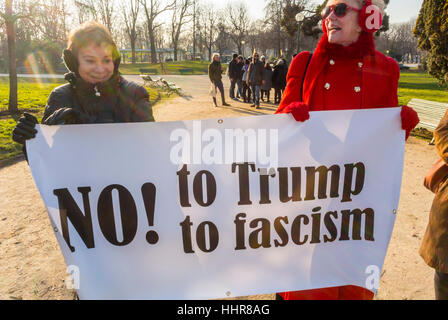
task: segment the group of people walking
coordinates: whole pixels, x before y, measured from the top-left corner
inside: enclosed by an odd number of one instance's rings
[[[251,107],[260,108],[260,101],[271,102],[271,90],[274,89],[274,103],[279,105],[283,92],[286,87],[286,78],[288,71],[288,66],[286,60],[282,58],[278,59],[273,65],[265,60],[265,56],[260,56],[258,52],[254,52],[252,56],[246,59],[242,55],[234,54],[233,58],[228,67],[228,75],[230,82],[229,95],[230,99],[236,100],[241,99],[245,103],[251,103]],[[211,81],[211,93],[213,97],[214,105],[217,106],[216,93],[218,89],[221,95],[223,106],[229,105],[225,101],[225,97],[222,79],[222,73],[223,69],[219,61],[221,56],[216,52],[209,67],[209,77]]]

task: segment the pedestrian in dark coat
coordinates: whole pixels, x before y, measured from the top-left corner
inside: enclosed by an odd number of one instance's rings
[[[241,72],[237,59],[238,58],[238,54],[233,54],[233,58],[228,67],[228,74],[230,82],[230,84],[229,95],[231,99],[235,99],[235,85],[236,85]]]
[[[260,92],[264,74],[264,67],[263,63],[259,59],[259,54],[255,51],[253,55],[253,60],[249,67],[248,72],[247,84],[251,87],[254,100],[252,107],[256,107],[257,110],[260,105]]]
[[[279,59],[274,67],[272,79],[272,85],[275,91],[275,97],[274,101],[277,105],[278,104],[280,103],[283,92],[285,90],[286,86],[287,67],[284,59]]]
[[[448,300],[448,176],[441,183],[436,193],[431,207],[428,225],[420,248],[419,253],[425,262],[431,267],[435,269],[434,285],[435,287],[435,296],[437,300]],[[434,132],[435,143],[436,149],[441,159],[448,164],[448,111],[447,111]]]
[[[230,106],[225,101],[224,91],[224,87],[222,81],[222,74],[223,70],[220,61],[220,56],[218,53],[214,53],[212,59],[212,61],[209,66],[208,70],[209,78],[216,93],[216,89],[219,89],[221,96],[223,106]],[[216,97],[213,97],[213,101],[216,108],[217,106],[217,102]]]
[[[237,88],[237,97],[235,98],[241,98],[242,96],[242,89],[243,91],[242,81],[244,70],[243,72],[244,63],[244,59],[242,56],[238,56],[237,60],[238,64],[237,63],[238,69]]]
[[[70,33],[67,48],[63,53],[63,58],[67,67],[71,72],[65,75],[65,79],[70,83],[55,88],[49,96],[42,120],[42,124],[51,125],[80,124],[139,122],[154,121],[149,100],[149,95],[145,88],[135,83],[126,80],[119,75],[118,71],[120,60],[118,49],[109,32],[105,27],[95,22],[86,22]],[[24,145],[26,140],[33,138],[37,132],[34,128],[38,122],[35,117],[26,113],[19,121],[13,132],[13,140]]]
[[[247,80],[248,78],[248,71],[250,64],[250,60],[248,59],[246,59],[242,71],[243,74],[242,79],[242,96],[245,103],[249,103],[251,100],[251,90]]]
[[[272,78],[273,72],[271,67],[269,63],[265,63],[265,67],[264,71],[263,80],[261,88],[261,100],[264,101],[263,97],[266,96],[267,100],[267,102],[270,102],[270,91],[272,87]]]

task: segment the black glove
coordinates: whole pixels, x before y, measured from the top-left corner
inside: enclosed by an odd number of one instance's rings
[[[84,114],[79,111],[72,108],[61,108],[57,110],[45,120],[45,124],[50,125],[56,125],[77,124],[81,124],[90,123],[91,121],[90,117]]]
[[[38,122],[37,118],[32,115],[28,113],[24,113],[24,115],[18,120],[18,124],[17,125],[14,129],[12,133],[12,139],[16,142],[24,145],[27,139],[28,140],[34,138],[37,132],[35,128],[36,124],[38,124]]]

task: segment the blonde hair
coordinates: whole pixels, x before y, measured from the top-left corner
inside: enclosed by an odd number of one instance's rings
[[[87,46],[93,43],[99,46],[100,45],[105,44],[111,48],[113,61],[117,60],[120,56],[117,46],[112,37],[108,29],[99,23],[95,21],[90,21],[80,25],[76,28],[70,31],[68,39],[67,49],[71,51],[77,58],[79,49]]]
[[[216,56],[219,57],[220,57],[220,54],[218,53],[213,53],[212,58],[212,60],[213,62]]]

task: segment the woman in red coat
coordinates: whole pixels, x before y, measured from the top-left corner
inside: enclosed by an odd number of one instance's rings
[[[324,33],[314,53],[302,52],[295,57],[291,64],[287,78],[287,86],[278,109],[276,113],[291,113],[297,121],[306,121],[309,117],[309,111],[316,111],[397,107],[398,103],[397,93],[400,70],[396,61],[375,50],[374,38],[373,33],[381,27],[381,12],[384,7],[384,0],[367,1],[361,0],[329,0],[322,13]],[[284,300],[329,300],[373,299],[374,293],[358,286],[344,286],[331,288],[279,293]],[[413,109],[403,105],[401,113],[403,130],[406,130],[406,139],[419,121],[417,114]]]

